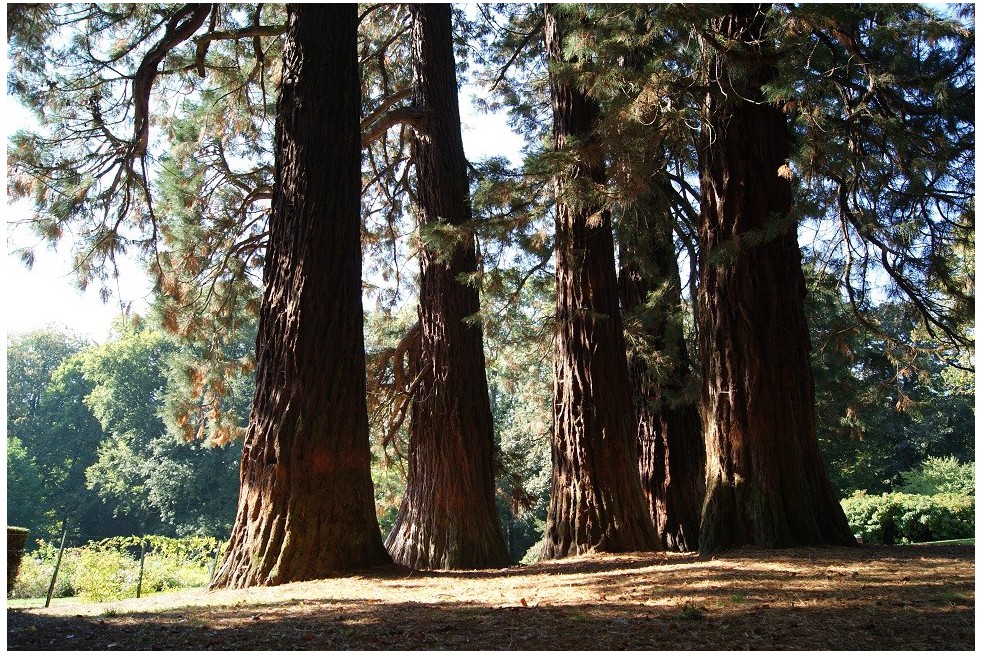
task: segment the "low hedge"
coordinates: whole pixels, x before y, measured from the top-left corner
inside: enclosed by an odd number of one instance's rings
[[[12,526],[7,526],[7,582],[8,596],[13,586],[19,572],[20,566],[25,549],[26,541],[29,531],[27,528]]]
[[[890,544],[948,540],[974,537],[974,496],[954,494],[923,495],[900,493],[887,493],[877,496],[870,496],[861,491],[842,501],[842,505],[853,532],[867,544]]]

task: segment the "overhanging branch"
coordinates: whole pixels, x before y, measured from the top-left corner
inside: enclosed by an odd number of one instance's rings
[[[416,129],[422,128],[425,117],[425,112],[413,107],[399,107],[386,112],[373,123],[367,126],[363,121],[361,142],[363,147],[367,146],[385,134],[388,129],[396,125],[409,125]]]

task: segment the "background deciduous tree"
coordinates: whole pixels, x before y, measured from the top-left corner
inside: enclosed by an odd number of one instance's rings
[[[228,490],[234,488],[241,449],[238,443],[230,444],[212,436],[198,440],[187,439],[183,431],[169,429],[164,421],[166,396],[174,391],[167,374],[180,350],[175,340],[162,331],[149,329],[135,322],[121,325],[113,339],[104,344],[90,348],[82,354],[81,369],[92,388],[84,402],[101,425],[105,435],[98,444],[96,460],[84,470],[86,482],[117,515],[130,517],[142,532],[184,535],[212,535],[225,533],[230,529],[234,510]]]
[[[16,405],[10,408],[11,429],[8,459],[14,472],[8,509],[40,538],[54,536],[67,515],[70,531],[93,537],[136,533],[217,535],[229,530],[235,505],[227,490],[234,487],[240,450],[237,444],[220,444],[211,439],[187,440],[184,429],[166,425],[166,396],[185,395],[170,377],[183,348],[164,333],[136,321],[121,321],[105,343],[84,345],[75,337],[52,330],[12,337],[8,369],[15,390],[35,386],[42,389],[36,408],[23,415]],[[31,364],[31,345],[44,344],[51,354],[62,357],[46,380],[29,378],[42,372]],[[229,379],[230,384],[249,386],[248,376],[243,380]],[[240,396],[239,421],[244,419]]]
[[[52,328],[14,336],[8,340],[7,365],[8,511],[10,521],[28,528],[38,536],[54,534],[67,516],[75,528],[91,530],[96,526],[112,525],[112,510],[103,506],[85,486],[85,471],[96,460],[96,450],[105,433],[85,402],[94,385],[84,377],[82,362],[86,342],[79,336]],[[126,529],[126,522],[112,527]]]

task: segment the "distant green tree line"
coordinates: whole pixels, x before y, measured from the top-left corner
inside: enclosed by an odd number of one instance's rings
[[[8,342],[8,431],[7,436],[8,522],[27,527],[38,537],[56,534],[66,518],[71,533],[97,537],[130,534],[193,535],[225,535],[232,519],[241,445],[238,441],[222,442],[217,434],[201,440],[188,439],[183,428],[189,416],[176,416],[174,411],[200,401],[187,381],[193,374],[186,365],[195,355],[161,331],[151,329],[138,320],[121,320],[107,343],[91,344],[71,333],[52,328],[11,336]],[[229,382],[229,392],[222,400],[241,422],[245,418],[251,384],[246,376]]]

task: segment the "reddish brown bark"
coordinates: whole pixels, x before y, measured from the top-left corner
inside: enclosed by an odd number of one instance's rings
[[[459,239],[444,249],[427,244],[420,252],[420,323],[421,331],[420,384],[411,406],[408,483],[398,515],[385,545],[397,563],[419,569],[456,569],[502,567],[509,562],[495,507],[492,465],[493,429],[480,321],[467,322],[480,311],[478,288],[460,279],[478,270],[473,235],[465,231],[471,215],[465,157],[461,138],[457,85],[453,52],[450,5],[412,5],[414,94],[412,103],[425,117],[415,132],[414,150],[417,169],[419,209],[423,227],[440,224],[459,228]]]
[[[591,197],[591,187],[605,183],[604,164],[589,146],[577,150],[578,158],[556,177],[556,252],[557,322],[555,342],[554,424],[552,442],[552,481],[543,557],[554,558],[591,551],[630,551],[655,549],[657,542],[641,489],[635,452],[630,387],[622,326],[618,303],[610,213]],[[547,6],[545,13],[545,38],[552,70],[550,74],[555,150],[573,152],[569,144],[588,142],[598,115],[598,106],[579,89],[569,72],[564,70],[562,20]]]
[[[356,44],[357,15],[355,5],[289,5],[281,94],[277,105],[276,142],[276,181],[265,270],[265,289],[257,341],[257,383],[242,459],[239,506],[229,547],[212,583],[212,588],[269,585],[324,577],[335,572],[388,562],[375,513],[370,467],[361,296],[359,87]]]
[[[761,55],[764,48],[765,8],[755,5],[733,5],[728,14],[712,22],[711,29],[722,37],[705,46],[711,53],[700,150],[701,202],[700,248],[703,255],[700,292],[699,333],[703,375],[703,411],[706,422],[707,492],[701,523],[700,551],[708,553],[743,544],[771,547],[855,543],[826,472],[816,439],[813,379],[809,361],[810,342],[803,307],[805,290],[795,226],[789,218],[792,202],[787,121],[780,109],[763,99],[762,87],[773,73]],[[719,44],[726,42],[739,57],[720,50]]]
[[[664,202],[657,202],[657,188],[634,203],[624,216],[621,243],[620,297],[625,315],[632,317],[635,330],[635,346],[628,359],[634,402],[639,470],[648,509],[663,548],[676,551],[692,551],[698,548],[699,525],[704,489],[704,445],[697,398],[690,387],[695,383],[683,332],[681,314],[681,283],[673,240],[672,219]]]

